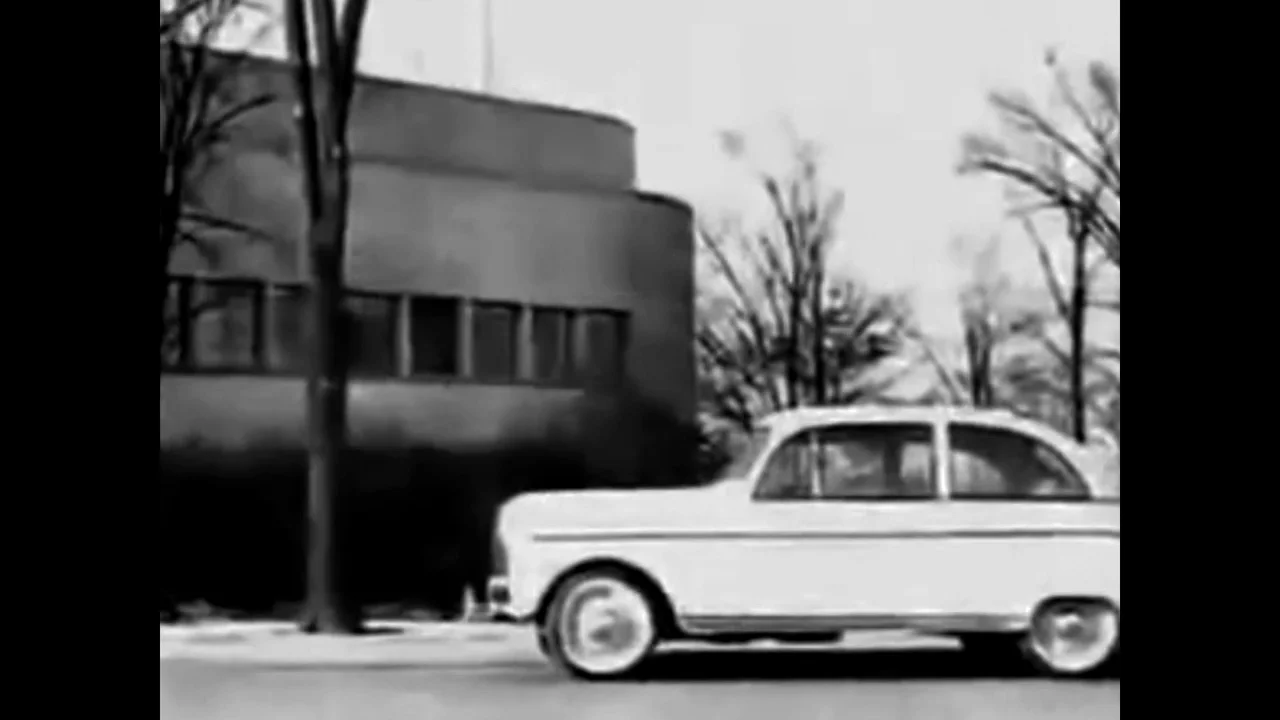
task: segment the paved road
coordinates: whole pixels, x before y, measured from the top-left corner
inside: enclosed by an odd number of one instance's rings
[[[641,682],[597,684],[568,681],[540,663],[465,669],[394,667],[370,668],[264,668],[174,660],[161,662],[160,720],[481,720],[691,720],[718,717],[751,720],[803,719],[1036,720],[1040,718],[1098,720],[1120,717],[1120,681],[1058,682],[1025,676],[1015,667],[975,667],[972,658],[955,651],[751,651],[680,652],[655,658]]]

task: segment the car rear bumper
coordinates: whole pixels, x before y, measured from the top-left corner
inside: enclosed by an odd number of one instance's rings
[[[506,576],[493,576],[488,579],[486,591],[486,600],[488,605],[490,616],[494,621],[503,622],[518,622],[526,619],[514,608],[510,584]]]

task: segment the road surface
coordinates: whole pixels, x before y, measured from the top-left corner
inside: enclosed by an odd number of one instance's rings
[[[950,650],[880,651],[744,650],[682,652],[657,657],[641,681],[597,684],[568,680],[543,664],[525,663],[473,668],[377,667],[262,667],[183,660],[161,661],[160,720],[467,720],[701,720],[705,718],[825,720],[932,719],[963,720],[1107,719],[1120,717],[1120,681],[1053,681],[1027,676],[1017,667],[976,666],[972,657]]]

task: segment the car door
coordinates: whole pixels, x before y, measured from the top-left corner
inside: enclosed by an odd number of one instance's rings
[[[781,445],[762,471],[752,502],[754,537],[743,545],[757,575],[740,589],[755,599],[754,613],[832,623],[857,622],[867,618],[917,613],[930,607],[931,588],[929,578],[938,557],[928,540],[928,530],[939,521],[937,502],[937,438],[931,423],[865,422],[827,426],[798,434]]]
[[[1060,578],[1074,543],[1107,542],[1105,529],[1091,523],[1087,512],[1089,495],[1087,484],[1070,463],[1047,444],[1030,435],[1009,428],[955,420],[947,425],[947,495],[945,524],[952,539],[947,546],[946,561],[934,577],[940,603],[939,610],[956,616],[979,617],[985,616],[1016,617],[1029,612],[1035,603],[1053,593],[1054,578]]]

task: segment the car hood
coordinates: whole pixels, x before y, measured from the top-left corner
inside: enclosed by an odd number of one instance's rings
[[[733,505],[725,501],[734,496],[735,483],[727,481],[710,486],[674,489],[603,490],[540,492],[520,495],[507,502],[501,509],[499,527],[505,533],[515,532],[522,534],[542,531],[607,530],[674,527],[686,526],[691,522],[706,523],[709,514],[722,515]]]

